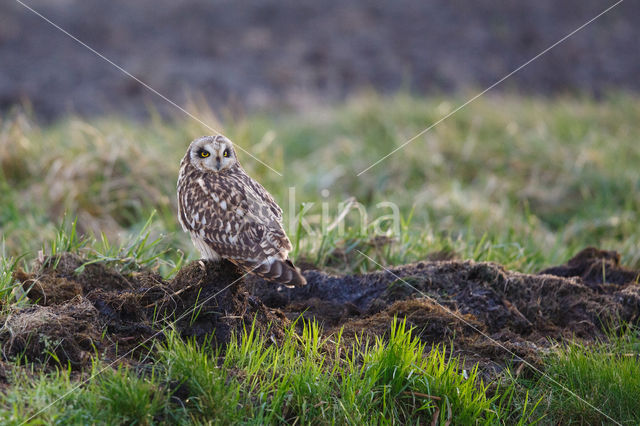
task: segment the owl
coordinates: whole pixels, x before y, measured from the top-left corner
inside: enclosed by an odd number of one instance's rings
[[[227,259],[246,271],[286,286],[301,286],[306,284],[306,280],[287,256],[292,246],[282,226],[282,210],[263,186],[248,176],[238,161],[232,142],[222,135],[202,137],[191,142],[181,164],[177,186],[179,221],[184,231],[189,233],[194,244],[204,259],[212,260]]]

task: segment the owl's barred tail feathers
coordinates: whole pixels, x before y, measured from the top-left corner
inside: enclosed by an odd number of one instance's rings
[[[249,272],[253,273],[269,281],[272,281],[288,287],[298,287],[305,286],[307,283],[305,278],[289,259],[283,261],[276,258],[270,262],[264,262],[260,263],[256,262],[233,259],[231,261]]]

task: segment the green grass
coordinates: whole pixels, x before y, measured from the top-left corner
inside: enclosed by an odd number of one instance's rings
[[[90,422],[101,424],[205,423],[213,419],[220,424],[246,423],[255,424],[297,423],[302,424],[329,424],[335,419],[348,424],[414,424],[431,422],[435,415],[441,422],[451,421],[455,424],[493,424],[508,421],[513,423],[530,421],[532,413],[517,407],[513,398],[514,385],[510,384],[491,397],[487,396],[487,389],[474,369],[464,374],[457,366],[457,359],[450,359],[441,347],[427,348],[417,340],[403,322],[394,322],[389,340],[361,341],[345,351],[339,335],[328,338],[321,337],[321,331],[315,323],[305,323],[300,335],[291,326],[282,345],[273,345],[268,337],[252,328],[233,338],[222,357],[219,350],[184,341],[167,329],[167,340],[159,347],[152,367],[140,370],[124,367],[112,368],[96,362],[85,383],[75,389],[77,382],[67,370],[33,376],[20,370],[10,379],[13,385],[0,403],[0,418],[4,424],[19,424],[30,419],[47,424],[80,424]]]
[[[551,377],[582,397],[587,403],[576,398],[566,397],[566,390],[544,378],[532,385],[532,394],[543,398],[537,410],[547,415],[547,420],[555,424],[577,423],[586,424],[603,424],[610,423],[610,417],[624,424],[635,425],[640,423],[640,412],[638,412],[638,398],[640,386],[640,329],[629,328],[620,336],[612,335],[609,341],[587,346],[573,342],[563,346],[561,350],[548,357],[546,361],[546,372]],[[593,408],[595,407],[609,416],[609,418]]]
[[[356,271],[374,268],[353,250],[357,248],[388,264],[417,260],[432,252],[452,252],[462,258],[494,261],[527,273],[562,261],[589,244],[620,251],[625,265],[640,267],[640,248],[637,242],[640,182],[637,116],[640,112],[640,102],[634,97],[615,95],[598,102],[589,99],[563,98],[552,100],[506,96],[484,97],[463,109],[364,174],[356,175],[455,107],[463,98],[417,99],[402,95],[387,99],[371,95],[353,99],[341,106],[311,108],[298,112],[256,113],[246,117],[223,114],[223,124],[209,111],[201,107],[196,113],[237,143],[283,174],[282,178],[241,151],[238,157],[250,174],[264,184],[283,207],[288,232],[296,247],[294,255],[340,271]],[[196,255],[188,238],[180,230],[175,217],[175,184],[180,160],[190,139],[209,132],[197,123],[180,117],[165,122],[157,117],[143,124],[113,117],[86,121],[70,118],[44,128],[18,112],[0,120],[0,228],[10,257],[33,252],[53,236],[66,211],[77,219],[78,233],[105,234],[110,242],[138,234],[153,210],[158,213],[149,227],[152,240],[163,234],[166,244],[192,258]],[[327,229],[342,210],[340,205],[353,196],[363,208],[346,213],[344,231]],[[389,222],[373,220],[394,212],[381,201],[397,204],[402,225],[388,231]],[[371,241],[376,229],[393,238],[386,248]],[[303,203],[307,205],[302,221],[295,221]],[[369,224],[363,228],[359,217],[366,211]],[[323,202],[328,213],[322,229]]]
[[[139,367],[115,367],[96,361],[93,369],[80,378],[64,368],[48,373],[30,371],[25,367],[15,367],[0,407],[0,420],[5,424],[20,424],[34,416],[33,424],[134,423],[141,424],[200,424],[212,419],[221,424],[274,424],[278,423],[329,424],[333,418],[347,424],[425,424],[437,417],[442,425],[450,420],[455,424],[524,424],[609,423],[610,419],[569,394],[547,378],[504,380],[495,383],[493,392],[480,378],[476,368],[462,372],[458,359],[448,356],[445,347],[426,348],[401,321],[394,321],[387,339],[343,341],[341,334],[325,337],[315,322],[304,323],[299,334],[294,325],[288,328],[282,344],[274,345],[269,337],[252,328],[233,338],[225,351],[183,340],[170,329],[165,330],[166,340],[153,351],[153,362]],[[545,372],[607,415],[623,424],[637,424],[638,357],[640,353],[640,341],[637,329],[630,328],[623,335],[589,348],[571,343],[545,357]]]
[[[74,377],[68,370],[58,370],[50,373],[17,371],[10,379],[12,386],[5,394],[0,406],[0,419],[3,424],[78,424],[151,424],[161,422],[171,425],[185,418],[185,410],[170,404],[170,392],[165,384],[160,383],[154,372],[144,375],[125,367],[105,368],[102,364],[96,363],[88,381],[80,386],[79,377]]]
[[[329,271],[356,272],[379,268],[358,253],[358,249],[383,264],[394,265],[441,255],[500,263],[508,268],[530,273],[563,262],[588,244],[621,252],[624,265],[640,269],[640,197],[639,98],[616,94],[599,101],[577,98],[538,99],[504,95],[480,98],[360,177],[359,173],[461,103],[465,99],[361,96],[336,106],[238,116],[223,113],[220,120],[204,107],[195,114],[283,174],[279,176],[240,151],[239,158],[249,173],[263,184],[282,206],[295,260],[308,260]],[[387,340],[347,342],[338,335],[326,338],[315,324],[305,324],[301,333],[290,327],[283,342],[274,345],[269,337],[250,329],[223,352],[182,340],[167,328],[165,344],[152,350],[142,364],[108,366],[96,359],[93,371],[79,373],[60,368],[46,371],[7,362],[9,385],[1,387],[0,422],[17,425],[38,413],[32,424],[206,423],[214,416],[219,423],[329,423],[333,417],[344,423],[429,423],[435,414],[443,424],[450,418],[456,424],[605,423],[609,420],[544,377],[506,377],[495,383],[483,383],[475,369],[461,371],[459,359],[449,358],[445,347],[425,348],[400,321]],[[147,266],[169,277],[197,254],[176,221],[175,185],[180,160],[190,139],[210,132],[184,117],[136,122],[114,116],[85,120],[71,117],[45,127],[18,111],[0,118],[0,304],[3,315],[9,307],[28,303],[11,274],[39,256],[71,251],[124,272]],[[592,347],[570,342],[544,357],[542,370],[623,424],[637,424],[638,356],[640,352],[637,330],[632,328]],[[382,218],[395,212],[385,202],[397,204],[400,222],[395,230]],[[346,212],[342,223],[335,222],[351,197],[359,202]],[[68,397],[51,404],[72,389]],[[365,211],[369,222],[361,226]]]

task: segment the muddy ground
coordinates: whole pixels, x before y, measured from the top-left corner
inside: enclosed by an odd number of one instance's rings
[[[3,361],[13,361],[17,356],[32,362],[54,365],[60,362],[79,370],[90,366],[92,355],[96,353],[107,362],[125,354],[124,360],[135,362],[144,351],[140,344],[163,338],[162,327],[169,320],[177,320],[176,329],[184,336],[192,336],[199,340],[212,336],[214,343],[223,347],[232,334],[253,322],[276,343],[283,337],[283,327],[300,317],[318,320],[327,335],[343,328],[346,343],[353,342],[356,335],[386,336],[394,315],[405,319],[426,344],[451,343],[453,352],[471,363],[479,362],[483,373],[490,375],[499,373],[505,365],[528,361],[537,365],[545,351],[564,339],[574,338],[588,341],[604,337],[606,329],[616,327],[625,322],[638,323],[640,319],[640,272],[622,267],[617,252],[587,248],[563,265],[550,268],[534,276],[508,271],[496,264],[453,260],[421,262],[363,275],[335,276],[312,268],[304,271],[308,286],[288,290],[253,276],[244,277],[232,264],[196,261],[186,266],[170,281],[146,269],[124,275],[99,263],[88,264],[78,273],[84,259],[69,253],[35,263],[32,274],[17,270],[15,274],[33,305],[10,308],[10,314],[1,319],[0,339]]]

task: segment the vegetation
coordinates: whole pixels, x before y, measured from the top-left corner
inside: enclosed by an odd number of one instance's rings
[[[432,99],[361,97],[334,108],[316,108],[298,112],[242,116],[224,115],[224,127],[208,109],[200,107],[195,114],[278,172],[282,177],[240,150],[239,158],[250,174],[265,185],[283,207],[288,231],[296,246],[296,256],[344,271],[376,268],[355,252],[356,248],[390,264],[408,262],[440,250],[466,258],[497,261],[509,268],[529,273],[563,261],[588,244],[620,251],[627,266],[640,266],[640,249],[637,242],[640,180],[637,165],[640,160],[638,115],[640,106],[636,99],[620,95],[598,102],[588,99],[548,100],[512,97],[485,97],[474,102],[365,173],[359,173],[459,104],[449,99]],[[195,257],[193,248],[175,220],[175,183],[180,162],[189,140],[212,131],[195,121],[180,117],[168,122],[156,116],[144,124],[116,118],[84,120],[70,118],[43,129],[18,111],[0,121],[0,222],[7,256],[33,253],[53,237],[65,211],[78,219],[78,233],[104,233],[111,242],[124,233],[138,233],[154,209],[159,213],[151,226],[153,236],[164,235],[164,244]],[[392,213],[391,207],[376,207],[381,201],[397,204],[402,219],[393,245],[382,250],[370,240],[375,230],[387,230],[390,223],[373,220]],[[359,210],[353,210],[345,217],[349,226],[322,229],[322,202],[326,202],[329,226],[342,210],[339,204],[353,196],[368,213],[368,226],[362,229]],[[296,219],[306,202],[302,222]]]
[[[619,251],[626,265],[640,269],[639,222],[640,152],[638,148],[640,104],[636,98],[617,95],[598,101],[572,98],[549,100],[507,96],[485,97],[468,106],[365,173],[358,174],[458,105],[450,99],[416,99],[402,95],[388,99],[371,95],[354,99],[339,107],[243,116],[224,113],[220,122],[207,108],[199,107],[197,115],[278,172],[239,152],[244,167],[271,192],[282,206],[297,260],[305,259],[323,268],[347,273],[376,269],[358,250],[386,265],[406,263],[431,256],[494,261],[524,273],[561,263],[588,244]],[[457,424],[609,422],[611,417],[624,424],[637,424],[639,333],[633,326],[596,345],[566,342],[544,358],[543,371],[597,408],[584,404],[545,376],[507,371],[497,382],[485,383],[476,369],[462,370],[460,360],[449,356],[445,346],[426,348],[399,319],[388,340],[345,342],[340,334],[323,338],[316,323],[293,325],[279,344],[250,328],[222,353],[213,345],[181,340],[167,324],[165,341],[149,348],[144,362],[108,364],[96,357],[92,371],[79,373],[64,365],[44,370],[18,359],[10,365],[0,411],[2,423],[82,424],[87,423],[205,423],[214,416],[222,423],[257,422],[329,423],[333,417],[345,423],[426,423],[434,419]],[[175,219],[175,183],[180,160],[190,139],[212,132],[196,122],[176,117],[168,121],[154,115],[144,124],[119,118],[67,119],[45,127],[18,111],[0,119],[0,307],[4,313],[9,306],[29,304],[11,276],[16,267],[27,268],[42,253],[79,252],[91,262],[107,263],[127,272],[146,265],[168,277],[197,255]],[[388,217],[394,210],[383,202],[397,204],[401,221],[395,230]],[[331,226],[342,212],[347,226]],[[346,210],[350,196],[359,202]]]
[[[220,352],[208,345],[198,346],[192,341],[186,342],[172,332],[157,353],[157,358],[148,370],[138,371],[125,367],[113,368],[96,363],[84,386],[78,389],[69,372],[63,369],[30,377],[24,373],[11,379],[14,383],[0,407],[0,416],[4,423],[21,423],[35,416],[44,422],[65,424],[95,422],[113,423],[136,422],[205,423],[209,418],[225,425],[242,421],[256,424],[290,422],[326,424],[332,419],[342,419],[348,424],[415,423],[438,419],[442,422],[491,424],[516,416],[521,423],[531,420],[531,412],[511,413],[515,389],[513,383],[490,397],[476,369],[464,374],[457,366],[457,359],[450,359],[441,347],[428,350],[414,338],[403,322],[395,322],[389,341],[357,342],[344,353],[340,335],[334,336],[336,341],[321,338],[316,323],[305,323],[299,336],[292,327],[282,345],[275,345],[253,328],[245,331],[241,339],[233,339],[222,358]]]
[[[568,344],[547,359],[547,373],[555,380],[563,384],[576,393],[584,396],[586,403],[575,398],[566,399],[558,395],[563,392],[555,383],[543,379],[533,385],[533,395],[542,396],[543,400],[539,408],[539,412],[546,412],[555,424],[574,422],[588,424],[609,423],[610,419],[591,407],[596,406],[613,418],[627,424],[639,424],[640,414],[637,409],[638,391],[640,384],[640,366],[637,360],[640,353],[640,334],[638,329],[625,329],[621,336],[611,335],[610,341],[588,346],[573,342]]]

